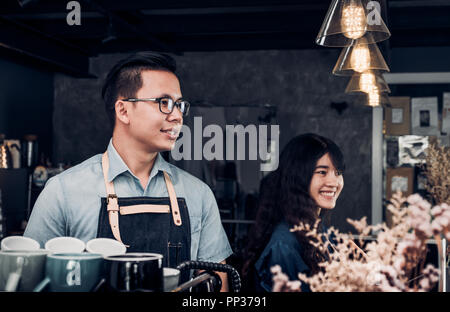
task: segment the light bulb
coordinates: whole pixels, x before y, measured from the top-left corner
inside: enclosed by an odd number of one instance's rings
[[[380,94],[379,90],[377,86],[373,86],[369,92],[368,93],[368,105],[373,107],[381,105],[380,104]]]
[[[7,168],[7,166],[6,157],[2,157],[2,164],[1,168]],[[6,155],[6,148],[4,146],[0,146],[0,154],[5,155]]]
[[[350,3],[346,3],[343,7],[342,11],[341,24],[344,36],[350,39],[357,39],[362,37],[365,33],[367,28],[366,17],[363,6],[361,5],[360,1],[350,1]]]
[[[375,80],[376,82],[374,73],[368,72],[367,73],[363,73],[361,74],[359,84],[361,91],[367,93],[371,92],[375,87],[376,89]]]
[[[352,53],[350,59],[351,68],[355,71],[361,73],[369,69],[371,64],[370,53],[369,49],[368,49],[367,45],[358,45],[353,48]]]

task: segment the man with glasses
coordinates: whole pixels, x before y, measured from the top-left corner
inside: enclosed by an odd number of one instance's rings
[[[113,134],[105,153],[97,155],[70,169],[50,179],[35,204],[24,235],[39,241],[42,247],[51,238],[62,236],[76,237],[86,242],[95,238],[108,238],[117,240],[127,246],[127,252],[150,252],[163,254],[164,266],[175,267],[183,261],[193,260],[223,263],[233,253],[222,225],[216,201],[210,188],[200,180],[164,160],[160,152],[172,150],[180,132],[184,117],[188,114],[190,104],[182,96],[179,80],[175,74],[175,60],[168,55],[150,52],[139,52],[117,63],[108,74],[102,92],[107,114],[113,125]],[[222,280],[222,290],[228,290],[226,274],[218,273]],[[188,272],[181,279],[188,280]]]

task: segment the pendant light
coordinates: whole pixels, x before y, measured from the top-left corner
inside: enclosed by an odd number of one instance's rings
[[[366,105],[373,107],[381,106],[386,108],[387,107],[392,107],[390,103],[389,97],[387,93],[385,92],[379,92],[376,87],[371,91],[372,92],[367,93],[367,100]]]
[[[389,38],[391,34],[380,15],[378,2],[367,0],[333,0],[329,8],[316,40],[317,44],[322,46],[339,47],[346,47],[354,44],[354,40],[361,38],[366,38],[368,44],[383,41]]]
[[[392,93],[388,85],[379,72],[375,71],[370,71],[370,70],[360,74],[354,74],[351,78],[346,88],[345,93],[360,93],[358,92],[368,93],[372,91],[375,87],[380,93]]]
[[[390,70],[376,43],[370,44],[367,43],[367,36],[356,40],[354,45],[347,47],[343,49],[333,70],[333,75],[344,76],[350,76],[356,73],[361,73],[370,70],[376,70],[379,72],[389,72]]]

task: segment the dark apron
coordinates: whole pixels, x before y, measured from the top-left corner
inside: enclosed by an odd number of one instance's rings
[[[163,267],[175,267],[182,262],[190,260],[191,238],[190,220],[186,203],[184,198],[177,198],[168,174],[164,172],[164,176],[169,195],[169,197],[123,197],[119,198],[115,195],[113,183],[106,180],[109,165],[106,151],[102,159],[102,165],[108,197],[102,197],[98,224],[97,237],[115,239],[127,245],[127,252],[149,252],[163,254]],[[181,271],[180,283],[186,282],[189,278],[189,271]]]

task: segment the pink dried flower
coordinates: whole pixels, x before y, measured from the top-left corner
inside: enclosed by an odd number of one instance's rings
[[[399,272],[403,274],[404,272],[405,263],[405,259],[402,257],[398,257],[400,258],[395,259],[393,265],[394,268]]]
[[[439,281],[439,270],[435,268],[435,267],[430,264],[428,264],[426,268],[423,270],[423,274],[424,274],[429,278],[431,282],[435,283]]]
[[[430,264],[428,264],[426,268],[422,271],[424,277],[420,280],[419,285],[421,289],[419,290],[424,291],[429,291],[439,280],[439,270]]]
[[[276,266],[271,267],[271,272],[273,275],[273,284],[272,291],[275,292],[301,292],[301,282],[299,281],[290,281],[287,275],[283,273],[280,266],[278,265],[274,265]]]
[[[448,227],[450,223],[449,219],[445,216],[441,215],[433,220],[431,227],[433,231],[433,235],[437,235],[442,232],[446,232],[446,228]]]
[[[367,223],[367,217],[365,216],[359,220],[354,220],[347,218],[347,222],[351,224],[357,231],[361,233],[365,233],[369,234],[368,230],[370,230]]]
[[[432,232],[433,230],[433,235],[438,235],[441,231],[442,233],[443,228],[442,225],[434,220],[431,226]]]
[[[444,207],[438,205],[438,206],[433,207],[431,210],[431,214],[435,217],[440,215],[445,211]]]
[[[444,215],[443,215],[439,217],[438,216],[437,220],[440,225],[441,223],[441,225],[443,228],[447,228],[449,226],[450,222],[450,218],[448,216]]]
[[[421,196],[418,194],[413,194],[409,196],[408,195],[407,202],[410,204],[415,204],[422,201],[423,200]]]
[[[391,201],[389,208],[393,215],[393,225],[390,229],[385,223],[376,225],[368,225],[365,217],[358,221],[348,220],[356,229],[362,235],[377,233],[376,240],[367,243],[361,248],[354,243],[349,235],[341,233],[337,229],[329,230],[324,234],[318,232],[316,227],[300,224],[290,231],[302,230],[309,232],[310,237],[314,239],[314,245],[326,252],[329,243],[321,244],[321,235],[330,236],[332,232],[336,243],[331,246],[335,252],[329,254],[329,260],[318,264],[323,271],[311,276],[299,274],[299,279],[309,285],[312,291],[338,291],[342,292],[355,291],[391,291],[428,291],[439,279],[438,270],[431,265],[417,275],[423,274],[423,278],[410,281],[411,275],[418,266],[420,260],[426,251],[426,240],[433,235],[444,235],[450,240],[450,210],[448,204],[442,204],[432,208],[430,204],[416,194],[412,195],[406,199],[396,193]],[[282,273],[280,268],[274,268],[274,291],[299,291],[300,284],[289,280],[287,276]],[[410,205],[405,205],[406,201]]]
[[[402,241],[397,246],[397,252],[401,254],[405,254],[409,248],[412,248],[411,243],[412,242]]]
[[[423,200],[419,202],[418,205],[422,210],[429,212],[432,206],[430,203],[425,200]]]
[[[419,195],[417,194],[412,194],[414,195],[410,195],[407,199],[407,201],[410,205],[414,205],[425,211],[429,211],[431,207],[431,204],[425,200]]]
[[[416,229],[416,230],[420,236],[427,238],[431,237],[433,234],[433,232],[430,224],[428,223],[422,223],[421,225],[420,223]]]
[[[420,287],[423,289],[430,289],[431,287],[429,279],[425,278],[423,279],[419,282]]]

